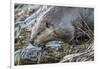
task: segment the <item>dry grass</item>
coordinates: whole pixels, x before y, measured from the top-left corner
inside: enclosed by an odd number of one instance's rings
[[[73,26],[74,26],[76,30],[75,29],[75,34],[73,39],[70,43],[64,44],[65,43],[61,44],[60,43],[61,47],[59,50],[56,50],[51,48],[47,48],[47,50],[43,50],[47,53],[44,55],[43,53],[41,57],[40,55],[40,61],[38,62],[37,56],[35,57],[33,57],[29,59],[23,59],[21,53],[24,53],[20,51],[17,50],[21,50],[29,44],[29,41],[28,41],[30,37],[30,35],[29,37],[31,31],[29,29],[28,32],[26,28],[22,29],[20,34],[18,38],[15,38],[15,65],[26,65],[31,64],[46,63],[51,63],[62,62],[60,63],[69,62],[76,62],[89,61],[93,61],[94,59],[94,48],[93,50],[94,44],[93,46],[94,42],[94,22],[92,18],[92,20],[88,17],[91,15],[87,15],[87,13],[79,13],[81,14],[78,20],[73,21]],[[27,10],[27,14],[25,14],[25,12],[21,12],[25,10],[25,6],[24,8],[25,5],[16,5],[15,8],[15,22],[22,20],[23,20],[29,16],[33,13],[35,12],[31,10]],[[91,13],[93,12],[93,10],[92,8],[91,12],[88,12]],[[21,14],[22,13],[24,14],[24,16]],[[35,10],[34,8],[33,10]]]

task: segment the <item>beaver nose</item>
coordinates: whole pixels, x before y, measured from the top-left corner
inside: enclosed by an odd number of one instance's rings
[[[32,40],[28,41],[34,46],[39,47],[40,45],[36,42]]]
[[[33,40],[29,40],[29,42],[33,45],[34,45],[34,41]]]

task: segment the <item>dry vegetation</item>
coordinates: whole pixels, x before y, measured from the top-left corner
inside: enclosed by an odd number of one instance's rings
[[[94,59],[94,48],[93,50],[94,44],[94,22],[93,20],[89,20],[88,17],[87,12],[84,19],[83,16],[82,12],[80,18],[80,20],[73,21],[73,25],[74,25],[76,30],[75,31],[75,35],[72,41],[71,42],[66,44],[60,41],[56,41],[48,43],[46,48],[43,49],[45,50],[41,50],[41,48],[35,47],[31,45],[29,41],[30,41],[31,29],[34,24],[34,22],[35,24],[39,15],[34,15],[39,9],[40,10],[42,6],[43,9],[43,6],[35,5],[28,5],[20,4],[16,4],[15,7],[15,16],[14,14],[15,18],[15,48],[15,65],[23,65],[34,64],[51,63],[55,63],[59,62],[61,63],[68,62],[72,62],[89,61],[93,61]],[[55,45],[58,44],[58,46],[54,47],[52,46]],[[42,12],[39,12],[39,14],[42,14]],[[34,16],[32,19],[32,16],[33,14]],[[48,8],[49,6],[48,7],[44,7],[44,8]],[[42,9],[44,12],[46,9],[45,10]],[[88,25],[87,23],[88,21]]]

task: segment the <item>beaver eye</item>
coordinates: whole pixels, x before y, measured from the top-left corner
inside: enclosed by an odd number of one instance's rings
[[[36,35],[40,35],[41,32],[40,32]]]
[[[45,24],[48,29],[49,27],[49,23],[47,21]]]
[[[53,28],[54,25],[53,24],[49,22],[45,22],[45,26],[48,28],[50,28],[52,26]]]

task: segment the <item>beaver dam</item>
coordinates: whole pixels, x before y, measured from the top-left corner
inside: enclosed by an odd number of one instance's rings
[[[79,62],[94,61],[94,10],[93,8],[79,7],[71,7],[65,6],[67,7],[61,6],[63,7],[59,6],[41,5],[25,4],[15,4],[14,7],[14,25],[15,29],[14,37],[15,35],[14,41],[15,39],[14,52],[14,64],[17,65],[23,65],[38,64],[57,63],[75,62]]]

